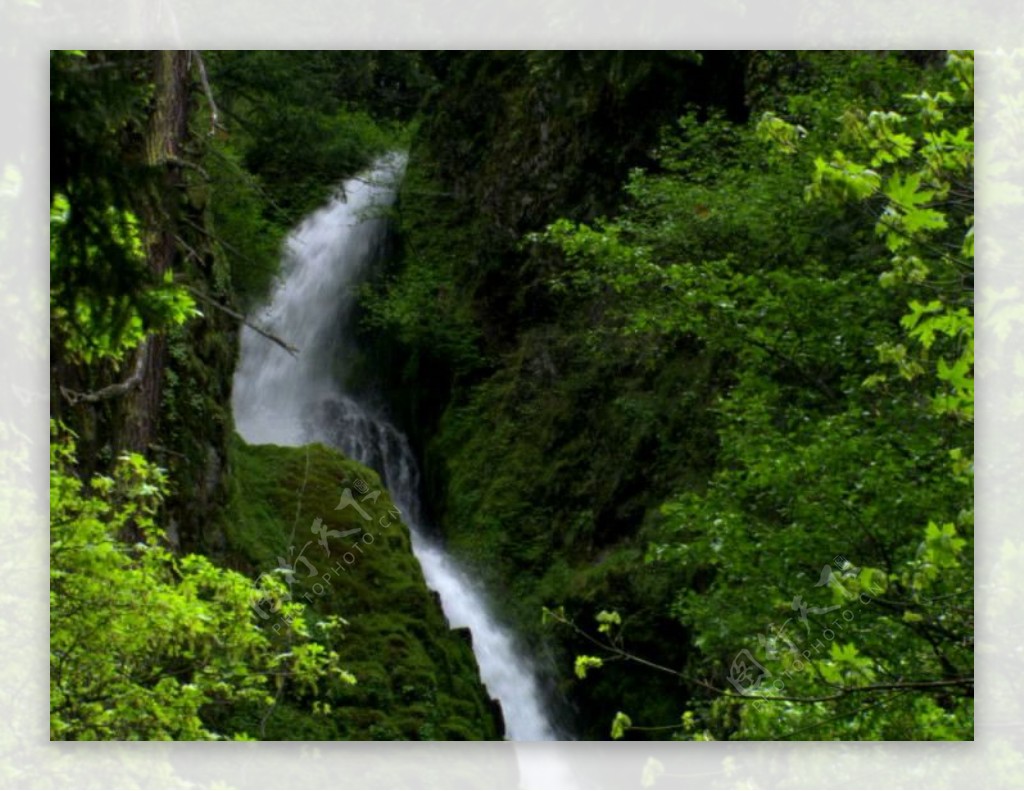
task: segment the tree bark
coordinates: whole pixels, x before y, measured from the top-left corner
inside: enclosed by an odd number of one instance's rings
[[[189,90],[189,74],[191,55],[189,51],[162,50],[153,53],[154,105],[145,142],[145,157],[147,164],[162,171],[156,182],[156,193],[149,196],[144,213],[148,265],[157,281],[171,268],[177,253],[174,222],[176,204],[181,194],[180,152],[187,133]],[[142,379],[139,387],[128,394],[127,409],[120,446],[143,453],[156,436],[162,388],[165,339],[162,334],[154,334],[137,352],[144,357],[136,363],[142,371]]]

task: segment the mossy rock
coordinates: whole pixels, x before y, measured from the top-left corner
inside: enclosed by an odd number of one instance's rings
[[[219,521],[227,542],[227,563],[255,576],[286,564],[294,568],[293,600],[308,603],[316,614],[341,616],[349,623],[337,648],[343,667],[356,676],[357,683],[321,690],[319,702],[330,704],[330,715],[309,715],[313,700],[284,700],[262,721],[244,729],[265,739],[417,740],[422,739],[493,740],[502,738],[502,725],[484,686],[468,640],[450,627],[434,595],[429,591],[411,547],[409,531],[376,473],[321,444],[301,447],[249,446],[235,436],[230,449],[228,476],[230,500]],[[346,488],[360,506],[340,505]],[[280,628],[271,613],[266,628]]]

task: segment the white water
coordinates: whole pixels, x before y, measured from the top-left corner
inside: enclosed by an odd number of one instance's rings
[[[526,658],[519,654],[510,635],[491,618],[483,594],[423,531],[418,491],[419,471],[404,434],[342,391],[345,365],[336,363],[354,348],[345,334],[358,287],[380,246],[385,222],[372,211],[393,202],[395,181],[405,162],[395,156],[379,163],[367,176],[344,183],[343,195],[311,215],[288,237],[281,276],[268,303],[248,318],[256,324],[300,349],[296,357],[245,326],[242,331],[240,360],[233,381],[232,404],[237,429],[246,442],[294,446],[323,441],[378,471],[410,529],[413,548],[429,587],[438,592],[446,615],[452,627],[468,627],[483,680],[490,694],[501,703],[506,723],[506,738],[520,742],[557,739],[544,709],[536,680]]]

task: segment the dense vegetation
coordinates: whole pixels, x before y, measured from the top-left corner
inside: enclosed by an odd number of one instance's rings
[[[283,233],[339,183],[390,147],[411,151],[395,219],[395,254],[361,294],[361,345],[388,365],[378,382],[423,460],[427,506],[448,549],[499,596],[494,605],[542,665],[553,711],[578,738],[783,739],[972,739],[973,727],[973,59],[970,53],[581,53],[94,53],[52,54],[51,300],[52,724],[53,738],[498,738],[500,731],[466,642],[451,630],[424,585],[401,525],[372,560],[373,590],[353,579],[302,607],[274,569],[297,523],[332,509],[337,480],[377,478],[329,449],[250,448],[232,435],[228,398],[239,316],[267,292]],[[289,614],[287,629],[272,631],[251,602]]]
[[[369,109],[344,110],[342,96],[329,101],[339,76],[333,68],[311,69],[307,58],[286,53],[57,53],[51,58],[54,137],[51,194],[51,386],[51,736],[56,739],[494,739],[501,735],[500,718],[481,683],[467,638],[448,629],[436,598],[427,590],[399,516],[355,574],[326,583],[324,567],[313,581],[282,568],[299,523],[305,535],[319,515],[332,515],[343,481],[377,482],[376,474],[326,449],[250,448],[233,435],[228,403],[240,312],[264,295],[277,269],[278,248],[286,230],[338,183],[395,143],[398,97],[372,117]],[[290,118],[296,129],[315,127],[323,136],[296,149],[276,150],[267,136]],[[372,57],[324,56],[373,78]],[[218,103],[202,89],[204,79],[225,86]],[[384,513],[392,508],[385,495],[374,506]]]
[[[559,63],[561,80],[573,80],[577,55],[525,55],[503,69],[507,84],[477,70],[458,76],[421,130],[403,197],[404,268],[383,289],[374,315],[408,345],[419,383],[448,393],[434,416],[420,405],[423,442],[443,530],[451,548],[497,589],[512,589],[503,613],[535,642],[558,645],[555,677],[577,733],[596,739],[614,735],[698,738],[970,738],[972,726],[972,297],[973,235],[972,61],[969,55],[756,53],[743,57],[746,83],[722,85],[713,102],[688,99],[683,68],[674,118],[646,136],[626,97],[647,87],[658,63],[589,60],[594,91],[576,85],[568,108],[540,104],[552,92],[544,67]],[[586,143],[570,130],[583,125],[620,156],[621,193],[595,187]],[[491,130],[454,109],[490,86]],[[538,122],[573,139],[578,148],[545,144]],[[548,158],[551,168],[522,184],[514,180]],[[515,114],[536,106],[538,116],[517,124]],[[537,201],[544,190],[573,199]],[[728,97],[741,90],[744,114]],[[621,111],[618,129],[605,122]]]

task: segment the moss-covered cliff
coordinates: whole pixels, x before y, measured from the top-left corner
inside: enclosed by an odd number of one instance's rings
[[[241,728],[267,739],[312,740],[457,740],[502,738],[500,711],[483,688],[467,631],[450,629],[435,594],[429,591],[411,549],[409,532],[375,472],[321,445],[293,448],[248,445],[236,438],[230,449],[228,482],[230,501],[221,516],[229,565],[256,576],[289,564],[294,570],[291,598],[311,605],[315,613],[341,615],[348,623],[335,646],[343,666],[356,677],[356,683],[319,691],[320,717],[306,715],[311,700],[301,707],[288,687],[270,713],[253,711]],[[366,521],[354,506],[337,508],[347,488],[371,519]],[[284,628],[267,609],[267,628]]]

